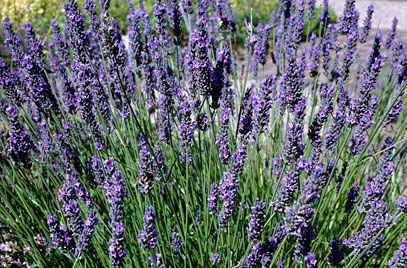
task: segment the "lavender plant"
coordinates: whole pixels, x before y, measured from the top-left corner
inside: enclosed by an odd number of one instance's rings
[[[358,28],[359,13],[353,0],[348,0],[337,24],[331,21],[328,0],[322,2],[320,37],[315,34],[302,38],[307,18],[316,17],[316,1],[282,0],[267,24],[254,25],[249,17],[246,22],[248,30],[244,62],[239,59],[236,44],[237,26],[229,0],[199,1],[155,0],[151,17],[142,2],[129,1],[128,28],[128,46],[119,32],[117,22],[109,13],[110,0],[86,0],[82,9],[75,0],[67,0],[63,9],[65,21],[62,26],[51,20],[51,36],[45,40],[38,39],[32,24],[24,25],[23,36],[7,18],[3,22],[5,50],[0,59],[0,261],[2,266],[77,267],[334,267],[405,267],[407,260],[406,120],[407,52],[397,33],[398,20],[394,19],[389,34],[378,30],[372,35],[373,6],[368,6],[362,28]],[[363,54],[367,47],[371,48],[369,55]]]

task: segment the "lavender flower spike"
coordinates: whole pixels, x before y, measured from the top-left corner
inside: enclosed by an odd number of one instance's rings
[[[148,249],[152,249],[156,248],[157,242],[157,232],[155,228],[155,217],[154,208],[152,207],[147,207],[143,218],[143,230],[139,233],[138,237],[138,241],[141,246]]]
[[[89,245],[90,241],[92,235],[95,230],[95,225],[97,224],[98,220],[96,214],[96,210],[92,209],[94,210],[90,210],[87,214],[87,217],[84,223],[83,227],[82,232],[79,237],[76,246],[76,255],[80,254],[82,251],[86,250]]]
[[[208,197],[208,202],[209,214],[214,214],[217,210],[218,203],[219,199],[219,195],[218,184],[215,183],[211,185],[210,191]]]
[[[406,266],[407,264],[407,237],[403,237],[401,241],[399,249],[395,251],[391,259],[386,262],[386,265],[391,268],[401,268]]]
[[[112,262],[112,267],[116,268],[118,267],[122,267],[126,253],[126,252],[124,248],[124,236],[125,228],[122,222],[114,222],[112,228],[112,236],[110,240],[109,241],[109,254],[111,258]]]
[[[248,237],[250,241],[256,241],[260,239],[261,238],[262,230],[264,226],[266,218],[266,204],[262,201],[258,199],[257,199],[253,205],[251,209],[251,213],[249,223],[247,230],[248,234]]]
[[[229,221],[235,208],[236,197],[239,185],[239,181],[236,177],[236,174],[225,172],[219,185],[220,198],[223,200],[223,204],[218,216],[218,222],[221,228],[225,227]]]
[[[391,47],[394,42],[394,41],[397,31],[398,20],[395,16],[392,21],[392,26],[387,38],[385,45],[386,49],[392,48]]]
[[[10,124],[9,136],[10,137],[5,149],[7,155],[15,162],[22,163],[25,168],[31,168],[30,151],[35,148],[30,138],[30,137],[19,122],[18,117],[17,110],[12,106],[7,106],[6,111]]]
[[[367,40],[368,35],[369,37],[369,32],[372,26],[372,18],[374,11],[374,7],[373,5],[369,5],[367,9],[366,16],[363,22],[363,27],[361,32],[359,38],[360,43],[365,43]]]

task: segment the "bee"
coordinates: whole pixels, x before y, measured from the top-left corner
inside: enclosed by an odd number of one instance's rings
[[[308,73],[310,74],[309,75],[311,78],[316,76],[318,73],[317,71],[312,71]]]
[[[142,192],[147,193],[149,193],[151,189],[152,183],[152,182],[154,179],[155,174],[154,171],[150,170],[141,175],[139,179],[139,183],[142,189]]]

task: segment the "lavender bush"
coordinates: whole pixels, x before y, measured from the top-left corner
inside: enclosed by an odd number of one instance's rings
[[[407,52],[397,34],[397,18],[393,22],[391,33],[371,32],[372,6],[363,14],[355,9],[355,1],[348,0],[338,23],[331,24],[327,0],[323,2],[319,35],[308,36],[303,43],[302,33],[308,26],[304,18],[315,17],[315,1],[282,0],[267,25],[252,25],[247,18],[247,38],[245,44],[245,62],[238,61],[235,48],[236,22],[228,0],[154,1],[152,17],[144,8],[143,1],[129,2],[128,27],[128,45],[124,43],[116,21],[109,13],[110,0],[85,0],[83,11],[74,0],[68,0],[64,6],[65,24],[60,25],[53,19],[51,37],[45,41],[39,38],[30,24],[24,25],[22,36],[7,18],[3,20],[4,41],[8,51],[0,59],[0,112],[1,116],[0,157],[0,262],[2,267],[98,267],[361,267],[405,267],[407,260],[406,126],[405,93],[407,82]],[[372,46],[369,54],[364,57],[358,53],[360,46]],[[184,26],[189,32],[188,41],[180,34]],[[364,18],[363,28],[358,29],[358,21]]]

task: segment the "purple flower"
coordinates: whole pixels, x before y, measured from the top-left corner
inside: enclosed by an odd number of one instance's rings
[[[220,227],[225,228],[230,219],[235,208],[236,197],[239,185],[239,181],[234,173],[225,172],[219,185],[220,198],[223,202],[221,209],[218,216],[218,222]]]
[[[125,193],[125,186],[124,179],[121,172],[116,169],[114,160],[105,160],[104,165],[107,175],[103,185],[103,190],[109,204],[109,213],[111,225],[112,225],[123,220],[123,205]]]
[[[183,249],[183,243],[180,238],[179,235],[176,230],[174,226],[172,229],[171,236],[171,246],[176,252],[181,253],[182,253]]]
[[[158,253],[156,253],[155,258],[153,256],[149,256],[149,258],[150,268],[164,268],[164,264],[162,262],[162,255]]]
[[[219,25],[219,31],[222,32],[231,33],[236,31],[236,19],[231,6],[231,1],[227,0],[220,0],[215,3],[215,4],[214,8],[216,13],[215,12],[214,19]]]
[[[286,141],[284,147],[282,158],[285,163],[289,164],[292,162],[297,160],[303,153],[305,145],[302,141],[303,131],[303,120],[295,116],[288,124],[286,132]]]
[[[155,228],[155,217],[154,208],[152,207],[147,207],[143,218],[143,229],[139,232],[138,236],[138,240],[139,244],[145,248],[149,249],[153,249],[156,248],[157,242],[157,232]]]
[[[177,0],[169,0],[171,1],[167,1],[167,10],[169,22],[169,24],[172,29],[172,31],[174,35],[174,44],[179,45],[181,42],[181,36],[182,32],[181,25],[182,15],[179,9],[179,1]]]
[[[178,129],[178,133],[181,143],[182,151],[180,157],[180,162],[188,165],[192,161],[192,157],[188,151],[190,143],[192,145],[195,127],[195,123],[192,119],[194,107],[192,101],[186,96],[181,97],[183,100],[179,108],[179,113],[178,111],[180,121]]]
[[[370,110],[371,112],[372,100],[371,91],[377,87],[377,81],[379,73],[385,62],[385,59],[380,53],[381,42],[382,38],[380,33],[377,33],[368,59],[367,65],[363,71],[362,76],[359,80],[360,88],[360,92],[353,109],[353,111],[356,121],[364,122],[363,121],[362,117],[367,115]],[[362,127],[364,127],[361,123]]]
[[[329,1],[327,0],[323,0],[322,8],[322,12],[318,18],[318,19],[326,25],[327,24],[330,22],[329,4]]]
[[[74,61],[71,66],[73,71],[74,72],[78,87],[77,98],[77,104],[83,121],[87,124],[95,138],[96,143],[102,143],[100,126],[96,118],[94,102],[93,97],[89,89],[90,85],[90,80],[92,82],[93,76],[90,64],[78,62]]]
[[[311,252],[307,254],[304,258],[306,265],[307,268],[313,268],[317,267],[317,261],[316,257],[314,253]]]
[[[281,84],[280,92],[280,96],[279,96],[282,107],[288,106],[288,110],[292,113],[294,113],[295,107],[304,100],[302,94],[305,81],[305,74],[304,70],[305,64],[305,55],[303,55],[297,59],[294,55],[289,54],[287,60],[288,62],[283,75],[280,80],[280,86]]]
[[[386,41],[385,45],[386,49],[392,48],[391,47],[394,42],[394,41],[397,31],[398,20],[395,16],[392,21],[392,26],[387,38]]]
[[[253,122],[254,134],[259,134],[266,130],[268,126],[270,118],[270,111],[273,104],[273,97],[275,97],[277,84],[275,75],[267,75],[264,79],[260,85],[260,87],[258,95],[254,96],[252,101],[253,105]]]
[[[248,234],[248,239],[251,241],[256,241],[260,239],[262,233],[266,218],[266,204],[262,201],[260,199],[256,199],[256,200],[251,209],[251,213],[249,222],[247,230]]]
[[[155,30],[158,36],[160,44],[162,48],[165,48],[170,40],[168,31],[167,30],[167,12],[164,3],[163,3],[159,0],[155,0],[154,2],[153,11],[155,22]]]
[[[390,179],[393,171],[395,167],[391,159],[392,154],[390,149],[394,144],[392,139],[389,136],[385,141],[385,142],[382,148],[383,152],[380,159],[379,164],[377,168],[378,175],[368,180],[368,182],[363,193],[362,209],[368,210],[372,203],[377,202],[381,198],[384,193],[386,184]]]
[[[240,137],[244,137],[250,133],[252,133],[251,132],[253,128],[253,96],[252,94],[254,87],[252,84],[245,92],[241,108],[241,114],[238,128],[238,132],[240,136]]]
[[[226,165],[231,155],[230,150],[230,142],[228,132],[229,134],[229,121],[232,114],[233,106],[233,93],[232,89],[224,88],[222,95],[222,99],[219,118],[220,122],[219,132],[216,137],[216,143],[218,147],[219,153],[219,157],[222,163],[222,164]]]
[[[206,113],[201,113],[197,115],[196,122],[196,126],[197,126],[199,130],[203,131],[207,131],[209,127],[209,121],[208,117]]]
[[[400,268],[405,266],[406,264],[407,266],[407,238],[404,236],[401,241],[399,248],[395,251],[391,259],[386,262],[386,265],[391,268]]]
[[[211,73],[212,77],[212,85],[211,100],[212,98],[211,107],[214,108],[219,108],[219,99],[223,93],[226,87],[230,86],[229,76],[231,72],[231,52],[230,47],[227,45],[222,47],[218,47],[216,51],[216,65],[214,71]]]
[[[22,102],[22,91],[21,93],[22,84],[18,76],[18,75],[17,71],[11,69],[8,65],[3,59],[4,58],[0,58],[0,87],[3,89],[8,101],[17,104]]]
[[[292,14],[289,19],[288,23],[288,27],[285,32],[285,39],[286,37],[285,48],[286,50],[289,55],[288,57],[295,57],[301,41],[301,36],[303,31],[304,25],[304,1],[301,1],[300,5],[298,7],[298,12]],[[286,2],[290,2],[292,1],[288,1]]]
[[[308,2],[307,15],[310,20],[315,16],[315,8],[316,0],[308,0]]]
[[[76,105],[75,90],[69,78],[66,70],[66,66],[69,66],[70,63],[68,46],[62,34],[61,33],[60,28],[56,20],[52,20],[51,23],[52,35],[52,39],[49,44],[50,56],[50,67],[52,71],[56,73],[56,76],[60,83],[61,89],[63,93],[64,97],[64,102],[69,112],[74,112],[76,109]]]
[[[247,268],[252,268],[257,267],[260,263],[261,259],[263,255],[263,252],[264,244],[260,242],[258,243],[256,243],[251,249],[249,253],[246,257],[242,262],[242,267]]]
[[[269,42],[269,36],[271,28],[271,26],[269,25],[265,25],[259,24],[257,27],[257,38],[255,44],[254,43],[252,62],[251,69],[255,77],[256,75],[257,77],[258,68],[258,64],[262,65],[263,66],[266,64],[267,60],[267,53],[270,45]]]
[[[235,176],[237,176],[241,174],[243,170],[245,161],[247,157],[247,141],[243,140],[238,146],[232,156],[232,160],[230,166],[229,172]]]
[[[315,77],[318,73],[320,59],[321,53],[321,47],[320,45],[316,45],[316,39],[317,37],[315,33],[312,33],[310,39],[310,46],[308,54],[309,54],[309,61],[307,65],[308,71],[310,77]]]
[[[334,265],[339,265],[342,260],[344,259],[345,255],[343,251],[341,242],[339,239],[335,238],[329,242],[330,253],[328,257],[328,260],[329,264]]]
[[[210,256],[209,259],[211,264],[215,266],[215,265],[219,264],[220,260],[220,255],[216,252],[212,252],[211,254],[210,252]]]
[[[127,118],[129,114],[129,107],[127,106],[127,102],[130,97],[134,95],[134,90],[135,82],[133,73],[128,62],[128,55],[118,28],[118,22],[113,18],[109,19],[107,13],[101,13],[101,48],[103,56],[106,58],[107,74],[110,78],[109,82],[114,98],[116,106],[122,118]]]
[[[287,171],[284,176],[282,184],[279,186],[277,198],[277,202],[273,203],[272,204],[272,208],[277,211],[283,211],[285,207],[289,205],[289,203],[293,197],[295,191],[296,191],[299,181],[299,177],[302,170],[303,172],[303,166],[301,165],[302,159],[301,157],[295,164],[292,170]]]
[[[16,33],[14,32],[12,23],[9,19],[5,18],[3,21],[3,27],[5,38],[4,42],[8,50],[12,57],[12,61],[15,66],[20,68],[22,63],[22,59],[25,54],[23,51],[22,45],[20,41],[20,39]],[[20,78],[22,78],[21,75]]]
[[[148,194],[151,191],[152,183],[154,179],[154,171],[152,168],[153,161],[152,156],[147,145],[147,143],[144,137],[140,135],[139,140],[139,162],[138,160],[139,167],[139,171],[138,180],[140,192],[144,194]]]
[[[345,205],[345,211],[348,213],[350,213],[354,207],[356,202],[358,201],[359,196],[359,192],[360,186],[359,182],[356,182],[350,189],[347,195],[347,201]]]
[[[188,14],[192,14],[193,12],[193,1],[191,0],[181,0],[181,5],[183,9],[184,12]]]
[[[142,31],[141,26],[143,15],[143,11],[139,9],[131,9],[127,17],[128,25],[129,23],[128,29],[129,45],[130,51],[130,55],[132,59],[136,64],[137,67],[141,65],[143,60],[143,56],[142,53],[145,52],[145,47],[142,36]]]
[[[218,203],[219,199],[219,193],[218,184],[214,183],[212,184],[211,185],[210,190],[207,201],[208,201],[208,206],[210,215],[214,214],[217,210]]]
[[[353,29],[357,28],[358,19],[357,21],[357,19],[359,15],[357,11],[355,9],[355,4],[356,0],[346,0],[344,9],[343,13],[339,18],[341,29],[342,34],[346,35],[350,32],[353,27]]]
[[[122,267],[126,253],[124,246],[124,242],[125,240],[124,238],[125,228],[122,222],[113,222],[112,227],[111,225],[112,231],[112,236],[109,241],[109,255],[111,259],[112,265],[112,267]]]
[[[370,30],[372,26],[372,18],[374,11],[374,7],[373,5],[369,5],[367,9],[366,16],[363,22],[363,28],[361,33],[360,34],[359,39],[360,43],[365,43],[367,40],[367,38],[369,35]]]
[[[407,213],[407,191],[406,191],[396,199],[395,204],[396,207],[400,212]]]
[[[90,241],[92,235],[95,230],[95,227],[98,221],[96,214],[96,210],[94,209],[89,211],[88,211],[86,220],[85,221],[83,225],[82,231],[78,238],[76,246],[76,255],[80,254],[82,251],[86,250],[89,245]]]
[[[332,88],[325,84],[323,84],[320,88],[320,92],[322,99],[320,108],[316,116],[311,125],[309,130],[308,135],[312,142],[313,143],[320,138],[319,136],[319,132],[321,131],[323,126],[327,120],[330,113],[332,113],[333,107],[333,100],[335,92]]]
[[[53,245],[58,247],[61,248],[65,248],[71,244],[72,238],[70,234],[63,229],[61,225],[54,216],[48,216],[47,222],[50,233],[51,240]]]
[[[212,85],[211,81],[212,71],[212,66],[210,63],[208,56],[209,41],[206,32],[198,31],[193,31],[190,35],[189,45],[191,50],[192,66],[190,83],[192,88],[194,88],[199,91],[203,95],[210,95],[212,91]]]
[[[171,134],[172,128],[170,122],[170,112],[169,110],[170,106],[169,106],[171,99],[164,95],[160,97],[158,105],[159,113],[158,119],[159,123],[158,131],[159,141],[161,142],[165,142],[169,143],[171,139]]]
[[[394,94],[396,99],[394,99],[394,97],[389,101],[393,102],[394,100],[394,103],[392,107],[390,108],[386,119],[384,123],[383,122],[383,127],[385,127],[392,123],[396,122],[400,115],[403,109],[403,103],[402,98],[403,100],[403,94],[400,94],[400,96],[398,96],[399,94],[399,88],[397,85],[393,93]]]
[[[343,87],[339,82],[338,84],[339,92],[338,101],[333,114],[332,120],[328,128],[325,132],[324,140],[327,149],[332,149],[337,143],[341,135],[342,129],[345,124],[346,116],[345,112],[349,102],[349,96],[347,91]]]
[[[363,221],[363,227],[353,235],[349,238],[344,240],[343,244],[349,248],[352,249],[354,254],[361,255],[365,259],[370,258],[375,251],[381,246],[384,236],[381,232],[385,230],[388,226],[389,227],[393,220],[391,214],[388,214],[388,208],[387,203],[381,201],[377,201],[372,203],[370,208],[365,217]]]
[[[5,153],[14,161],[22,164],[26,168],[31,168],[30,151],[34,149],[34,145],[29,136],[20,123],[18,117],[17,110],[13,106],[9,105],[6,109],[6,113],[8,117],[9,123],[9,139],[5,148]]]
[[[358,28],[356,27],[351,27],[348,32],[347,35],[347,39],[345,45],[345,50],[343,56],[343,60],[341,68],[342,72],[341,71],[343,81],[347,81],[350,71],[350,69],[354,61],[357,43],[359,37],[358,32]]]

